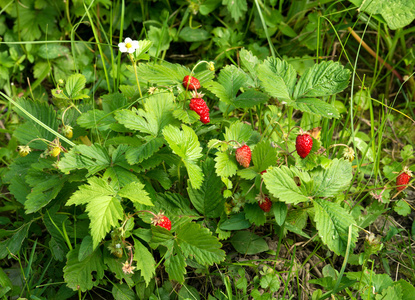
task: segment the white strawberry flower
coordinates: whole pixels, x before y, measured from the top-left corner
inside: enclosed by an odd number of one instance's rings
[[[119,43],[118,46],[120,51],[124,53],[126,52],[129,53],[134,53],[135,51],[139,46],[138,41],[134,40],[133,40],[130,38],[126,38],[124,42],[125,43]]]

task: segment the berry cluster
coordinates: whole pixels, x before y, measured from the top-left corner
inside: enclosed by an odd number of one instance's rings
[[[197,90],[201,87],[200,83],[197,78],[188,75],[184,77],[183,81],[183,85],[186,89],[193,90],[194,90],[191,94],[192,98],[190,102],[189,108],[197,113],[200,117],[200,121],[205,124],[209,123],[210,121],[209,113],[209,109],[206,103],[203,99],[203,94],[197,92]]]

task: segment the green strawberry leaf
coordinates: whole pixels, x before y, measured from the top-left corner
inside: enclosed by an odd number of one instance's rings
[[[132,165],[139,163],[140,163],[144,160],[149,158],[155,153],[162,147],[164,143],[164,139],[160,137],[159,138],[155,138],[150,136],[146,141],[145,143],[139,146],[130,147],[126,152],[125,156],[128,163]]]
[[[81,292],[85,292],[91,289],[99,284],[101,279],[103,279],[106,268],[102,260],[102,254],[99,248],[98,248],[90,255],[81,261],[78,260],[80,245],[78,244],[76,248],[70,251],[67,255],[67,260],[66,265],[63,269],[64,274],[63,276],[66,283],[68,287],[75,291],[80,290]]]
[[[257,235],[252,232],[246,231],[238,231],[230,240],[231,243],[235,250],[240,253],[246,255],[251,255],[267,251],[269,249],[268,245],[265,240],[261,237]]]
[[[351,248],[354,248],[358,235],[357,227],[352,225],[356,224],[352,216],[343,208],[338,204],[322,199],[314,199],[315,215],[314,219],[316,223],[316,227],[319,235],[324,243],[334,252],[338,255],[343,255],[344,257],[347,248],[349,231],[349,226],[351,226]]]
[[[133,237],[134,243],[134,261],[136,261],[137,265],[137,269],[141,271],[141,276],[143,276],[147,286],[148,286],[155,273],[155,269],[156,263],[153,257],[153,254],[138,240],[134,238]]]
[[[215,173],[215,164],[212,158],[208,158],[206,161],[202,162],[202,173],[206,176],[200,189],[194,189],[192,186],[188,185],[188,191],[189,197],[193,205],[198,212],[208,218],[216,218],[220,216],[223,211],[224,207],[224,199],[222,195],[221,191],[223,184],[220,178]]]
[[[291,99],[296,81],[296,72],[292,66],[285,61],[283,61],[277,58],[269,58],[257,68],[258,76],[265,91],[273,97],[277,98],[280,100],[287,100]]]
[[[322,116],[328,118],[339,118],[339,114],[335,106],[318,99],[314,98],[302,98],[295,101],[287,101],[287,105],[292,106],[296,109],[319,116]]]
[[[245,216],[247,220],[251,223],[256,225],[257,226],[261,226],[265,224],[266,222],[266,217],[264,211],[259,207],[260,206],[256,203],[253,204],[249,203],[245,205],[244,210]]]
[[[256,69],[259,64],[260,66],[260,62],[258,58],[249,51],[244,48],[239,53],[242,66],[249,72],[254,79],[255,81],[257,78],[257,73]]]
[[[222,245],[221,244],[216,237],[212,236],[212,233],[206,228],[202,227],[198,224],[192,222],[184,225],[177,229],[177,233],[176,238],[177,242],[185,257],[190,257],[195,259],[199,264],[206,265],[211,265],[214,263],[218,263],[224,260],[225,256],[225,252],[220,249]]]
[[[300,78],[295,88],[293,96],[293,99],[321,97],[332,95],[343,91],[348,86],[350,77],[350,72],[337,62],[329,61],[323,61],[322,63],[316,64],[305,72]]]
[[[237,122],[232,123],[229,127],[225,128],[225,134],[224,132],[225,141],[235,141],[241,143],[247,142],[250,138],[253,132],[251,126],[248,125],[239,121],[235,121]]]
[[[111,164],[111,159],[109,155],[107,150],[100,145],[95,144],[90,146],[84,145],[76,145],[67,153],[63,157],[58,163],[58,166],[61,171],[65,173],[68,173],[73,170],[80,169],[84,169],[84,168],[88,170],[88,176],[92,175],[110,166]]]
[[[196,163],[199,158],[202,157],[202,149],[198,140],[197,136],[193,130],[189,127],[183,124],[182,127],[182,131],[178,128],[171,125],[167,126],[163,129],[163,135],[173,152],[180,157],[181,157],[182,161],[186,167],[190,180],[190,182],[193,188],[198,189],[200,188],[203,181],[204,176],[200,168]]]
[[[26,223],[21,226],[15,230],[13,230],[7,231],[2,229],[1,231],[1,235],[2,239],[5,236],[12,235],[12,237],[6,240],[3,240],[0,244],[0,259],[3,259],[9,255],[9,252],[16,255],[18,254],[22,245],[28,234],[29,229],[32,223],[32,221],[27,223]]]
[[[254,166],[254,170],[258,172],[259,173],[267,169],[269,166],[276,165],[277,161],[277,153],[278,153],[277,149],[273,147],[269,141],[263,140],[262,142],[258,143],[252,151],[252,159]]]
[[[88,184],[81,185],[79,188],[70,198],[65,206],[86,204],[86,210],[91,221],[90,223],[91,235],[93,239],[93,248],[95,248],[112,228],[118,225],[118,221],[123,218],[123,212],[124,212],[119,199],[115,197],[117,192],[110,186],[106,180],[96,177],[92,177],[88,180]]]
[[[175,246],[173,252],[170,256],[166,257],[165,263],[164,264],[170,280],[174,280],[182,284],[183,284],[185,280],[184,276],[187,272],[186,271],[186,262],[182,252],[175,241]]]
[[[81,92],[85,87],[86,82],[86,78],[84,75],[80,74],[74,74],[69,77],[68,78],[66,83],[64,92],[67,97],[72,100],[77,100],[87,98],[89,98],[89,96],[85,94],[81,94]]]
[[[227,6],[227,8],[235,22],[239,22],[237,21],[244,16],[248,8],[247,5],[247,0],[222,0],[222,4]]]
[[[311,200],[306,195],[305,188],[297,186],[297,185],[293,177],[298,176],[297,172],[300,173],[293,166],[290,170],[287,166],[282,166],[279,168],[269,168],[266,173],[262,175],[265,184],[267,188],[273,196],[277,198],[281,201],[287,203],[297,204],[301,202],[305,202]]]
[[[231,157],[229,153],[227,152],[217,152],[216,155],[215,160],[216,162],[215,167],[217,175],[221,177],[230,177],[236,174],[237,169],[238,171],[238,166],[234,157]]]
[[[149,206],[153,206],[153,204],[149,195],[145,189],[143,188],[145,187],[142,183],[138,182],[131,182],[122,188],[118,193],[119,196],[130,199],[133,203],[138,203],[143,204]]]
[[[342,159],[334,159],[328,169],[323,170],[322,168],[314,169],[311,173],[314,183],[313,191],[310,193],[314,197],[333,197],[342,192],[349,186],[353,176],[352,171],[351,163],[349,161]]]

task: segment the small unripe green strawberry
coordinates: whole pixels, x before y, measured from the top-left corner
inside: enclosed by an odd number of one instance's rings
[[[248,168],[250,164],[251,158],[251,150],[249,146],[248,145],[244,145],[242,146],[236,150],[236,159],[240,165],[246,168]]]
[[[61,152],[61,148],[57,146],[56,146],[52,148],[53,149],[49,151],[50,155],[54,157],[57,157],[60,153]]]
[[[402,172],[403,173],[400,173],[396,180],[397,190],[400,191],[401,191],[407,188],[407,184],[408,184],[412,175],[412,173],[409,169],[408,167],[405,167]]]
[[[305,158],[310,152],[312,148],[313,144],[313,142],[312,137],[308,134],[307,133],[301,134],[301,133],[297,136],[296,141],[296,150],[298,154],[301,158]]]
[[[22,157],[24,157],[28,155],[31,151],[30,147],[28,146],[18,146],[19,154]]]
[[[190,90],[196,90],[200,88],[201,86],[199,80],[196,78],[188,75],[186,76],[185,76],[183,80],[183,84],[184,88],[186,88]]]

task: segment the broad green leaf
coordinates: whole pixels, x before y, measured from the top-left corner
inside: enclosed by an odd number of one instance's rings
[[[395,284],[399,284],[402,288],[402,300],[411,300],[412,297],[415,293],[415,287],[414,285],[409,283],[403,279],[398,280],[400,281],[395,282]]]
[[[114,300],[134,300],[136,299],[136,295],[134,291],[129,285],[125,284],[114,283],[112,286],[112,294],[114,298]]]
[[[60,191],[64,185],[66,180],[63,180],[60,176],[55,174],[51,176],[46,176],[46,180],[38,184],[31,189],[31,193],[27,197],[25,204],[25,209],[27,214],[31,213],[36,212],[47,205],[51,200],[55,199]],[[38,175],[44,175],[44,173]],[[40,176],[43,178],[45,176]]]
[[[414,151],[412,145],[405,145],[401,151],[401,156],[404,161],[405,161],[411,158],[414,158]]]
[[[189,197],[193,205],[199,213],[203,215],[208,218],[216,218],[220,216],[224,209],[224,200],[222,195],[221,190],[223,186],[221,179],[215,173],[215,164],[213,159],[209,158],[202,163],[202,172],[206,178],[200,188],[201,189],[195,189],[189,185],[187,190],[188,190]]]
[[[265,224],[266,222],[266,216],[264,212],[259,206],[256,202],[255,204],[247,203],[249,204],[245,204],[244,211],[246,219],[248,219],[251,224],[255,224],[257,226],[261,226]]]
[[[58,120],[56,112],[52,106],[45,102],[33,101],[19,97],[16,101],[19,105],[34,117],[42,122],[53,130],[58,131]],[[18,127],[16,131],[12,134],[17,138],[22,145],[26,144],[32,140],[38,138],[43,138],[52,141],[56,137],[50,132],[32,120],[24,113],[16,107],[13,108],[18,114],[28,122],[23,125]],[[48,146],[42,141],[33,141],[30,145],[31,148],[44,150]]]
[[[141,271],[141,276],[143,276],[147,286],[153,277],[155,273],[156,262],[155,261],[152,254],[140,241],[134,238],[133,237],[134,243],[134,261],[136,261],[137,265],[137,269]]]
[[[114,189],[109,185],[107,181],[97,177],[92,177],[88,180],[88,184],[81,185],[79,188],[70,198],[66,204],[68,206],[75,204],[76,205],[87,204],[86,210],[91,221],[90,223],[91,235],[93,239],[93,247],[95,248],[112,228],[118,225],[118,220],[122,219],[123,215],[123,209],[119,199],[115,197],[116,193]]]
[[[224,137],[227,142],[235,141],[241,143],[247,142],[250,138],[252,134],[252,127],[247,124],[243,123],[239,121],[232,123],[229,127],[225,128],[225,130]]]
[[[392,1],[384,0],[373,0],[369,1],[359,0],[349,0],[358,7],[358,12],[365,12],[369,14],[381,14],[390,28],[390,29],[394,30],[405,27],[411,23],[415,18],[415,3],[411,0],[396,0]]]
[[[271,168],[267,170],[267,172],[262,175],[265,184],[267,188],[273,196],[277,198],[283,202],[288,203],[297,204],[301,202],[305,202],[311,200],[304,194],[303,190],[299,188],[294,180],[294,178],[296,175],[295,171],[293,171],[294,167],[290,170],[287,166],[283,166],[279,168]]]
[[[273,204],[271,210],[273,212],[275,219],[276,223],[280,226],[282,226],[285,222],[287,215],[287,206],[285,203],[281,202],[273,202]]]
[[[84,128],[91,129],[95,129],[95,128],[101,131],[105,131],[109,129],[110,129],[111,125],[115,123],[115,120],[112,115],[109,114],[101,110],[91,110],[89,111],[84,113],[80,116],[78,117],[76,121],[78,125]]]
[[[81,292],[85,292],[92,289],[93,287],[98,285],[100,281],[104,276],[104,272],[106,268],[102,260],[102,254],[100,249],[96,249],[91,255],[87,256],[84,260],[80,261],[78,259],[80,246],[78,245],[75,249],[71,250],[67,255],[67,260],[66,265],[63,269],[64,274],[63,276],[66,283],[68,287],[75,291],[80,290]]]
[[[134,55],[136,61],[141,60],[149,60],[150,56],[147,54],[146,53],[151,47],[153,43],[151,41],[147,40],[141,40],[139,41],[138,42],[138,48],[135,50]]]
[[[37,53],[41,58],[48,60],[52,60],[62,56],[70,53],[68,47],[67,47],[57,44],[46,43],[46,44],[41,45],[38,50]]]
[[[184,276],[187,272],[186,271],[186,264],[185,259],[179,247],[175,245],[173,252],[170,256],[166,257],[165,266],[170,280],[174,280],[182,284],[185,280]]]
[[[33,222],[29,222],[24,224],[17,229],[13,231],[11,231],[7,232],[14,235],[11,238],[4,240],[0,242],[0,259],[4,259],[5,257],[9,255],[9,252],[15,255],[19,253],[21,247],[28,234],[29,229],[32,223]],[[1,234],[5,236],[6,234],[2,232]]]
[[[230,240],[231,243],[235,250],[242,254],[247,255],[251,255],[263,252],[269,250],[268,244],[266,242],[263,238],[257,235],[252,232],[246,231],[238,231]]]
[[[317,198],[313,201],[315,209],[315,220],[318,233],[324,243],[334,252],[338,255],[342,255],[344,256],[347,249],[349,230],[349,226],[352,226],[351,236],[351,248],[354,248],[358,237],[358,231],[356,226],[353,226],[355,221],[351,215],[343,208],[339,204],[331,202],[327,200]]]
[[[227,152],[218,152],[216,153],[215,162],[216,162],[215,167],[217,175],[221,177],[230,177],[236,174],[237,169],[238,171],[238,166],[235,159],[230,157],[230,154]]]
[[[292,106],[296,109],[309,113],[320,116],[328,118],[339,118],[339,114],[335,106],[318,99],[314,98],[301,98],[294,101],[287,101],[287,106]]]
[[[111,181],[111,185],[117,189],[119,189],[126,185],[127,185],[132,182],[138,181],[137,176],[129,170],[127,170],[121,167],[115,165],[115,166],[107,168],[105,172],[102,177],[107,180]]]
[[[6,299],[5,296],[7,293],[13,289],[13,285],[8,275],[4,272],[2,268],[0,268],[0,297],[4,297],[4,299]]]
[[[182,131],[178,128],[171,125],[167,126],[163,129],[163,135],[173,152],[180,157],[181,157],[183,162],[186,167],[190,180],[192,187],[197,189],[201,186],[204,176],[200,168],[195,162],[202,156],[202,149],[198,140],[197,136],[193,130],[189,127],[183,124],[182,127]]]
[[[140,146],[136,147],[130,147],[126,152],[125,156],[129,164],[133,165],[141,162],[146,159],[150,157],[155,153],[162,147],[164,143],[164,139],[162,138],[156,138],[150,137],[145,143]]]
[[[68,153],[65,153],[64,157],[58,162],[58,166],[61,171],[65,173],[68,173],[73,170],[78,169],[82,169],[84,168],[88,170],[88,176],[92,175],[110,166],[111,164],[111,159],[106,149],[101,146],[97,144],[91,146],[83,145],[77,145],[72,148]]]
[[[164,127],[169,124],[174,123],[174,118],[172,112],[174,108],[173,98],[174,98],[173,94],[169,92],[159,92],[154,94],[147,98],[144,104],[144,109],[124,110],[117,111],[115,114],[115,119],[127,128],[149,134],[155,137],[159,135]]]
[[[255,178],[258,174],[254,169],[250,167],[251,168],[246,168],[237,170],[237,175],[244,179],[251,180]]]
[[[259,173],[267,169],[269,166],[276,165],[277,161],[277,153],[278,153],[277,149],[273,147],[269,141],[263,140],[262,142],[258,143],[252,151],[252,160],[254,165],[254,169]]]
[[[353,142],[354,140],[355,147],[359,149],[362,154],[363,157],[367,158],[369,161],[373,162],[374,160],[373,149],[362,139],[358,137],[354,137]],[[366,155],[363,156],[363,153],[364,154]]]
[[[248,8],[247,7],[247,0],[222,0],[222,4],[227,6],[228,11],[230,12],[232,17],[235,21],[236,22],[238,22],[241,17],[242,19],[244,15]]]
[[[133,182],[123,187],[118,193],[119,196],[130,199],[132,202],[139,203],[149,206],[153,206],[153,204],[148,194],[144,188],[145,187],[142,183],[138,182]]]
[[[184,123],[191,124],[196,122],[200,120],[200,117],[195,111],[188,109],[185,110],[181,108],[180,108],[173,110],[173,116]]]
[[[89,236],[84,237],[82,240],[79,250],[78,257],[78,261],[82,261],[86,258],[93,253],[93,244],[92,237],[88,235]]]
[[[67,80],[65,87],[65,91],[68,98],[73,100],[77,100],[85,98],[89,98],[89,96],[87,95],[81,94],[81,91],[85,88],[86,78],[84,75],[80,74],[72,74]]]
[[[312,197],[333,197],[342,192],[349,186],[353,176],[352,171],[351,163],[349,161],[342,159],[334,159],[328,169],[324,170],[320,168],[316,169],[312,171],[311,175],[314,180],[314,185],[312,193]]]
[[[180,31],[179,37],[183,40],[187,42],[201,42],[206,40],[210,38],[210,36],[209,32],[201,28],[191,28],[187,26]]]
[[[278,98],[280,100],[287,100],[291,98],[296,80],[297,75],[293,67],[288,63],[277,58],[273,58],[269,57],[263,64],[257,67],[258,77],[260,80],[262,85],[267,93],[274,97]]]
[[[329,61],[324,61],[308,69],[300,78],[295,88],[293,96],[294,99],[298,99],[304,97],[308,98],[311,97],[322,97],[332,95],[343,91],[348,85],[350,76],[350,72],[337,62]]]
[[[260,63],[259,59],[254,55],[253,55],[251,51],[249,51],[244,48],[240,51],[240,53],[239,54],[242,66],[244,66],[255,80],[257,76],[257,72],[256,69],[257,67]]]
[[[260,104],[262,104],[268,101],[269,97],[265,94],[260,92],[253,89],[248,89],[247,91],[243,93],[236,97],[237,98],[233,101],[233,105],[238,108],[250,108]]]
[[[147,177],[156,181],[160,183],[160,184],[165,190],[169,190],[172,186],[172,181],[168,173],[161,169],[153,169],[155,170],[150,170],[146,172],[146,177]]]
[[[220,249],[221,245],[217,238],[213,236],[209,229],[202,227],[198,224],[191,222],[193,223],[188,223],[181,227],[177,229],[177,233],[176,238],[178,244],[183,252],[184,256],[189,257],[193,257],[199,264],[206,265],[211,265],[214,263],[218,263],[224,260],[225,256],[225,252]]]
[[[167,247],[171,245],[172,245],[173,241],[174,238],[172,233],[166,229],[159,226],[153,226],[151,227],[152,237],[150,242],[157,247],[159,243]],[[155,246],[151,248],[155,249]]]
[[[128,102],[127,101],[126,97],[121,93],[119,92],[115,92],[117,93],[107,94],[102,96],[102,105],[103,111],[107,114],[117,110],[121,109],[126,106]]]
[[[242,70],[238,68],[233,65],[229,65],[221,69],[218,77],[217,82],[210,82],[205,85],[205,87],[219,98],[219,99],[227,104],[233,105],[237,94],[240,88],[245,84],[247,80],[247,76]]]
[[[376,294],[376,300],[389,300],[402,299],[402,287],[399,285],[394,285],[396,286],[391,286],[387,288],[383,289],[381,293]]]
[[[394,208],[394,211],[398,213],[400,215],[405,217],[409,214],[411,213],[411,208],[406,201],[402,200],[399,200],[396,204]]]
[[[221,230],[239,230],[246,229],[250,227],[251,227],[251,223],[247,220],[245,219],[245,215],[244,213],[240,213],[235,215],[231,215],[230,218],[221,223],[219,227],[220,227]]]

